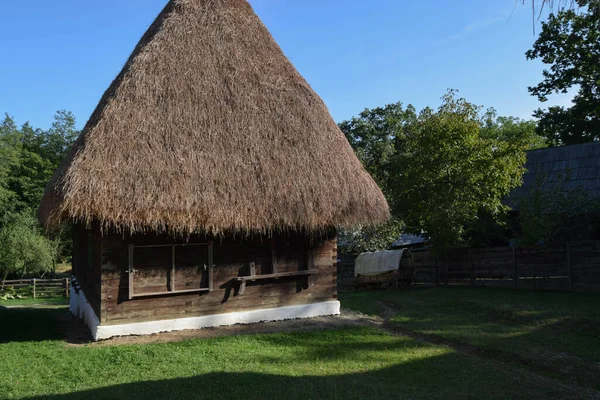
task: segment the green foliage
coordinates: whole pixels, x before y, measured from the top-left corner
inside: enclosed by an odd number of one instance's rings
[[[38,223],[32,215],[24,214],[16,214],[5,216],[5,220],[0,229],[0,278],[5,279],[8,275],[25,276],[40,276],[52,269],[57,256],[55,247],[51,241],[43,235],[38,226]]]
[[[403,109],[403,103],[399,102],[374,109],[366,109],[357,117],[341,123],[340,127],[365,168],[371,175],[382,189],[389,201],[391,200],[388,187],[390,174],[394,158],[397,152],[396,145],[397,139],[408,123],[416,119],[416,109],[411,105]]]
[[[358,254],[364,252],[376,251],[389,248],[400,236],[403,232],[403,222],[393,218],[382,226],[364,228],[353,230],[340,230],[338,238],[338,245],[341,252],[347,254]]]
[[[536,86],[529,88],[530,93],[536,96],[542,101],[546,101],[551,93],[567,93],[568,89],[577,88],[577,93],[570,108],[555,106],[546,110],[538,109],[534,115],[539,118],[538,133],[546,138],[551,145],[583,143],[600,139],[600,2],[587,0],[576,0],[580,7],[584,7],[582,13],[572,9],[564,9],[550,15],[548,21],[543,23],[541,32],[532,49],[525,53],[528,59],[539,59],[551,67],[543,71],[544,80]]]
[[[443,99],[443,104],[437,111],[427,108],[417,115],[413,106],[404,107],[400,102],[383,107],[365,110],[356,118],[339,125],[365,167],[381,187],[391,207],[394,219],[390,224],[379,229],[362,230],[342,233],[340,245],[352,249],[372,250],[386,248],[399,236],[400,228],[406,224],[411,233],[427,232],[433,244],[440,250],[464,241],[466,231],[471,228],[483,214],[495,224],[506,210],[500,199],[520,183],[525,161],[525,150],[544,146],[544,141],[535,132],[535,122],[509,117],[499,117],[492,108],[481,116],[480,108],[456,97],[455,92],[451,90]]]
[[[542,245],[554,242],[585,240],[594,239],[598,234],[597,230],[600,225],[600,202],[591,199],[589,194],[583,189],[575,189],[567,190],[564,183],[568,178],[568,173],[561,181],[548,188],[544,177],[540,177],[531,191],[525,196],[519,199],[519,211],[520,233],[518,239],[522,245]]]
[[[484,211],[496,218],[507,211],[501,200],[513,188],[521,183],[525,160],[525,143],[518,141],[506,141],[482,135],[482,125],[479,108],[461,98],[457,98],[453,90],[443,97],[443,103],[437,111],[427,108],[423,110],[415,121],[407,126],[405,134],[398,144],[398,151],[390,181],[394,198],[394,214],[401,217],[413,232],[427,232],[435,248],[440,250],[460,244],[464,240],[465,228],[476,220],[479,212]]]
[[[482,120],[482,124],[480,134],[482,138],[514,143],[518,144],[527,150],[532,150],[547,147],[545,139],[536,133],[537,123],[533,120],[523,120],[519,118],[498,116],[495,109],[491,108],[484,113]]]
[[[12,275],[20,276],[42,274],[53,268],[57,258],[65,258],[69,252],[70,230],[69,225],[63,225],[50,232],[42,231],[33,216],[40,204],[45,188],[53,173],[57,169],[78,135],[73,115],[69,112],[59,111],[56,115],[52,127],[48,130],[35,129],[26,122],[20,129],[8,114],[0,124],[0,278]]]

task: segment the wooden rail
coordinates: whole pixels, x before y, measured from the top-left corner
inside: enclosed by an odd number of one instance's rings
[[[13,288],[18,292],[28,291],[26,298],[29,294],[34,298],[64,295],[65,297],[69,297],[69,289],[70,285],[69,278],[53,279],[40,279],[35,278],[31,279],[9,280],[0,281],[0,291],[2,291],[9,287]]]
[[[414,283],[421,285],[437,285],[441,283],[451,285],[503,287],[517,289],[579,291],[600,292],[600,241],[583,241],[581,242],[556,243],[544,248],[538,247],[498,247],[471,249],[455,249],[439,257],[431,251],[413,251],[414,271]],[[353,272],[355,256],[343,254],[339,268],[342,287],[353,288],[354,280]]]

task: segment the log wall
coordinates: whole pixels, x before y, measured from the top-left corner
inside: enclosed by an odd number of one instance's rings
[[[277,270],[282,272],[308,269],[309,252],[314,254],[311,268],[318,269],[318,274],[312,276],[312,285],[308,286],[308,277],[302,276],[248,282],[244,294],[239,294],[239,283],[234,281],[236,277],[249,275],[250,262],[255,262],[257,275],[272,272],[272,239],[261,238],[245,239],[241,238],[213,239],[213,292],[186,294],[169,294],[157,296],[129,299],[128,248],[129,243],[137,245],[173,243],[170,239],[150,235],[129,238],[114,234],[103,236],[101,242],[101,309],[99,314],[101,323],[106,325],[208,315],[247,310],[313,303],[337,298],[336,266],[337,244],[333,234],[321,239],[313,241],[302,235],[276,236],[275,241]],[[207,242],[206,238],[191,238],[190,243]]]

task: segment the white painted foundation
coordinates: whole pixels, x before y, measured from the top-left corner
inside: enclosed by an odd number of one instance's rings
[[[88,302],[82,290],[78,290],[78,294],[71,284],[70,289],[69,298],[70,312],[77,317],[84,320],[90,329],[93,337],[96,339],[98,330],[100,323],[99,319],[91,306]]]
[[[239,324],[248,324],[253,323],[332,315],[338,315],[340,311],[340,304],[338,300],[309,304],[256,310],[186,318],[143,322],[117,325],[101,325],[91,306],[87,302],[82,291],[77,294],[71,288],[70,309],[73,314],[85,321],[90,328],[94,340],[102,340],[117,336],[144,335],[164,332]]]

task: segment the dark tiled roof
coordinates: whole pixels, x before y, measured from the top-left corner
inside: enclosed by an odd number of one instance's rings
[[[543,188],[551,188],[562,182],[562,186],[565,190],[584,189],[592,198],[600,199],[600,141],[582,144],[534,150],[527,152],[527,162],[525,166],[527,170],[523,177],[524,182],[522,186],[513,190],[506,203],[516,210],[518,198],[526,195],[534,189],[539,178]]]

